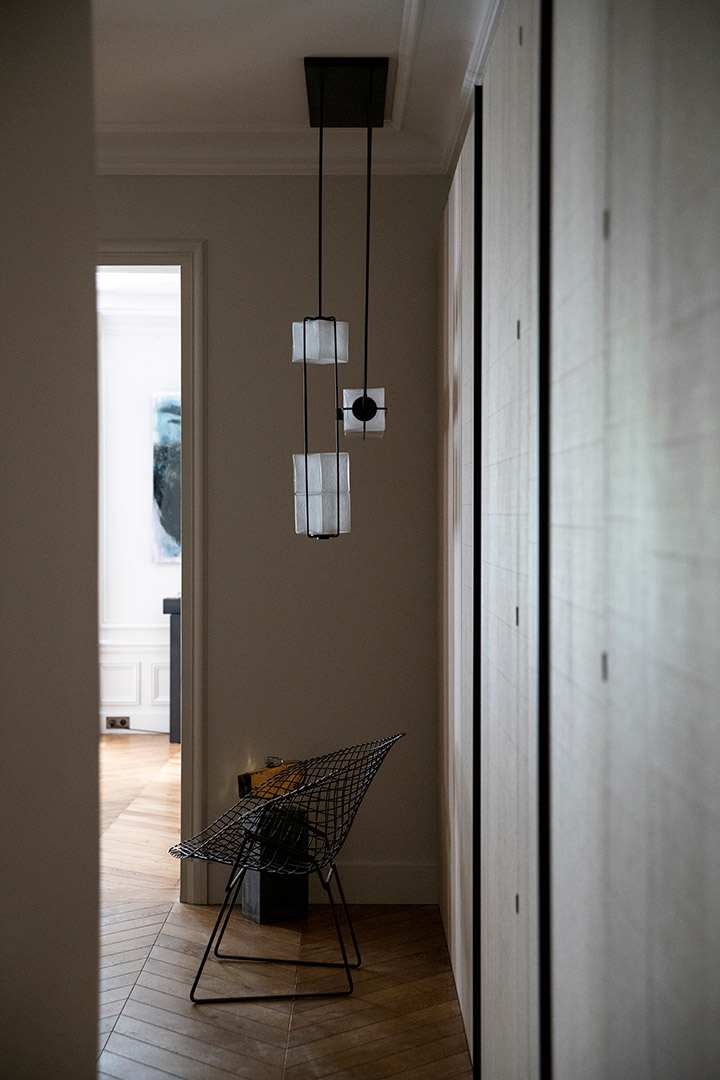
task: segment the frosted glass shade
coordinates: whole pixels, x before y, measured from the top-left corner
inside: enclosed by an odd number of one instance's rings
[[[293,322],[292,327],[293,348],[292,355],[292,362],[303,362],[303,326],[306,325],[306,338],[307,362],[315,364],[333,364],[335,359],[334,324],[337,329],[337,363],[348,363],[348,323],[323,319],[317,319],[307,322]]]
[[[363,420],[357,418],[352,411],[352,406],[355,401],[363,398],[363,389],[343,389],[343,409],[344,435],[351,437],[363,436]],[[384,388],[368,388],[367,392],[368,398],[372,399],[377,407],[377,411],[373,417],[365,422],[365,434],[369,437],[382,437],[386,427],[385,398]]]
[[[340,520],[338,529],[338,510],[337,461],[335,453],[316,453],[307,455],[308,471],[308,496],[306,504],[305,481],[305,454],[293,454],[295,521],[296,533],[307,533],[306,505],[309,509],[309,530],[311,534],[325,536],[337,533],[346,533],[350,531],[349,453],[339,454],[339,498]]]

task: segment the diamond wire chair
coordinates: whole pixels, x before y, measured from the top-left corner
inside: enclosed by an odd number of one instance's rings
[[[202,832],[170,849],[173,857],[198,859],[231,865],[225,897],[189,994],[195,1004],[345,996],[353,992],[351,969],[360,967],[361,959],[335,860],[345,841],[363,797],[390,748],[404,733],[389,738],[351,747],[290,765],[250,792]],[[224,954],[219,949],[247,869],[283,874],[310,874],[315,870],[329,901],[343,963]],[[345,968],[348,989],[318,992],[212,997],[196,997],[196,991],[211,950],[218,959],[259,963],[276,963],[310,967]],[[356,958],[349,961],[331,886],[334,877]]]

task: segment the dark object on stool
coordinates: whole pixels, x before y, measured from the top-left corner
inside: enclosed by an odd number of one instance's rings
[[[308,915],[308,876],[297,877],[282,876],[262,871],[248,870],[244,879],[241,892],[242,913],[245,918],[260,924],[265,925],[292,920],[305,920]]]
[[[308,914],[308,875],[281,876],[260,870],[248,870],[243,881],[241,892],[242,913],[245,918],[263,925],[290,920],[305,920]],[[238,774],[238,791],[240,798],[285,769],[282,765],[266,767],[256,772]],[[285,768],[299,763],[294,761],[285,763]]]
[[[360,967],[361,959],[335,860],[346,839],[362,799],[388,751],[400,735],[346,749],[290,765],[253,790],[198,835],[170,849],[171,854],[179,858],[191,857],[231,865],[225,896],[190,992],[192,1002],[211,1003],[345,996],[353,992],[351,969]],[[220,953],[219,948],[248,870],[267,871],[277,875],[306,875],[316,872],[329,901],[343,962],[307,961]],[[196,998],[196,990],[211,949],[219,960],[277,963],[326,968],[344,968],[348,989],[322,992]],[[336,884],[356,959],[349,961],[332,890],[332,879]]]

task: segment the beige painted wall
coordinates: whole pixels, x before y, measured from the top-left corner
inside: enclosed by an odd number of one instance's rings
[[[445,220],[442,268],[443,293],[442,360],[440,388],[440,577],[442,593],[440,629],[441,680],[440,689],[441,732],[440,807],[441,821],[441,910],[461,1009],[470,1047],[473,1052],[473,865],[473,631],[474,329],[474,258],[475,134],[473,121],[470,126],[451,187]]]
[[[208,814],[211,818],[236,799],[236,775],[270,755],[305,756],[403,730],[408,735],[390,755],[368,795],[342,857],[349,899],[368,902],[437,901],[436,406],[437,241],[448,182],[443,178],[374,178],[370,343],[370,380],[386,387],[389,427],[383,440],[346,443],[351,457],[352,533],[331,542],[310,541],[294,533],[291,459],[302,447],[301,367],[290,363],[290,322],[316,312],[316,180],[312,177],[213,177],[209,178],[105,177],[100,180],[100,235],[106,239],[207,239],[207,291]],[[362,178],[326,178],[325,312],[350,321],[351,361],[342,385],[361,386],[362,360],[364,195]],[[327,371],[310,372],[328,396]],[[318,449],[333,448],[332,423],[326,424],[327,440]],[[213,878],[215,897],[224,878]]]
[[[0,40],[1,104],[0,232],[3,239],[3,267],[0,276],[0,449],[1,460],[0,603],[2,746],[0,754],[0,810],[2,857],[0,880],[0,1038],[3,1075],[19,1079],[85,1080],[95,1076],[97,965],[97,401],[94,300],[94,203],[89,4],[84,0],[32,5],[11,0],[3,4]]]

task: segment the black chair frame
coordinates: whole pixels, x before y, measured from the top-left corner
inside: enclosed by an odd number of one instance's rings
[[[361,965],[360,951],[335,859],[346,838],[362,798],[388,750],[401,735],[294,764],[254,790],[199,835],[172,848],[170,853],[180,858],[191,857],[231,864],[225,895],[190,991],[190,999],[198,1005],[349,996],[354,990],[352,971]],[[244,955],[221,952],[221,946],[248,868],[283,874],[316,874],[329,903],[342,961],[326,961]],[[250,964],[278,964],[344,970],[346,984],[342,989],[305,992],[211,996],[198,996],[198,986],[211,953],[222,962],[242,962]],[[354,956],[350,959],[337,908],[341,906]],[[340,905],[332,893],[336,885]]]
[[[196,975],[190,993],[190,999],[197,1004],[210,1004],[286,1000],[320,997],[341,997],[350,995],[354,988],[351,971],[360,966],[361,960],[357,940],[337,869],[333,863],[325,877],[320,869],[315,869],[328,899],[342,956],[342,962],[307,961],[294,958],[277,958],[221,953],[220,948],[230,917],[239,897],[247,867],[241,867],[231,872],[226,889],[225,897]],[[344,969],[348,988],[335,991],[301,992],[278,994],[208,997],[198,997],[196,992],[206,963],[211,952],[221,961],[292,965],[302,967],[311,967]],[[334,877],[336,882],[342,908],[352,942],[355,959],[350,961],[342,932],[336,903],[333,897],[331,881]]]

